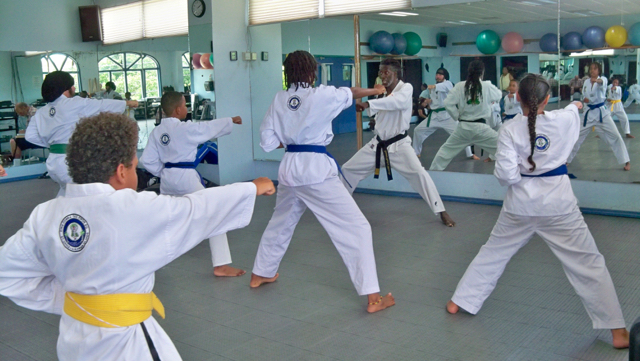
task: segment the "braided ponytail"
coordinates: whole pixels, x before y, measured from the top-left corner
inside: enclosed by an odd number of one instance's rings
[[[535,128],[539,104],[543,102],[549,93],[550,86],[547,80],[540,75],[534,74],[527,74],[520,83],[520,87],[518,93],[523,104],[525,104],[528,109],[528,126],[530,139],[531,153],[527,160],[532,166],[529,170],[533,172],[536,168],[536,164],[533,159],[533,155],[535,150],[536,136],[537,136]]]
[[[534,93],[533,95],[528,101],[527,105],[529,109],[528,118],[528,125],[530,140],[531,149],[531,153],[528,158],[528,162],[533,166],[529,170],[533,172],[536,168],[536,164],[533,159],[533,155],[535,148],[536,133],[535,129],[538,107],[538,100]],[[535,87],[535,82],[532,86],[532,91]]]

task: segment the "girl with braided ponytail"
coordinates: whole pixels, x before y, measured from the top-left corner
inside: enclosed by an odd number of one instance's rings
[[[568,278],[585,307],[595,329],[610,329],[613,337],[613,346],[617,348],[629,348],[629,336],[610,274],[578,207],[567,173],[566,161],[579,136],[581,121],[579,113],[583,103],[573,102],[563,109],[549,112],[543,111],[549,99],[550,84],[541,75],[527,74],[521,82],[517,96],[524,111],[502,126],[497,147],[495,173],[501,185],[509,186],[500,215],[487,243],[483,245],[461,279],[452,298],[446,306],[448,312],[455,313],[461,308],[472,314],[476,314],[493,290],[511,257],[536,234],[545,241],[562,264]]]

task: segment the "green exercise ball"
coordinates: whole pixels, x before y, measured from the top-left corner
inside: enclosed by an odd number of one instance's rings
[[[479,51],[484,54],[493,54],[498,51],[501,45],[501,41],[499,35],[495,31],[491,30],[483,30],[477,37],[476,41],[476,45]]]
[[[407,32],[402,35],[406,40],[407,45],[404,53],[411,56],[417,54],[422,48],[422,41],[419,35],[414,32]]]

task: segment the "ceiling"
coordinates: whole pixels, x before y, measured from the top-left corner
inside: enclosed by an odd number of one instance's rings
[[[408,16],[404,17],[388,16],[377,14],[364,14],[361,18],[417,25],[427,25],[435,27],[452,27],[479,24],[496,24],[534,22],[557,19],[557,1],[553,0],[494,0],[478,1],[473,2],[418,8],[414,8],[410,10],[403,10],[420,14],[416,16]],[[640,0],[561,0],[561,18],[563,19],[640,13]],[[473,24],[460,23],[461,20]]]

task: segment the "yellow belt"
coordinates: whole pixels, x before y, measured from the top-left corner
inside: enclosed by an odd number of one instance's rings
[[[71,317],[79,321],[95,326],[109,328],[133,326],[140,323],[149,318],[154,310],[163,318],[165,318],[165,313],[164,306],[153,292],[145,294],[118,294],[96,295],[83,295],[70,292],[65,293],[64,312]]]
[[[611,112],[615,111],[614,110],[614,105],[617,103],[621,103],[621,100],[619,99],[617,100],[610,100],[611,106]]]

